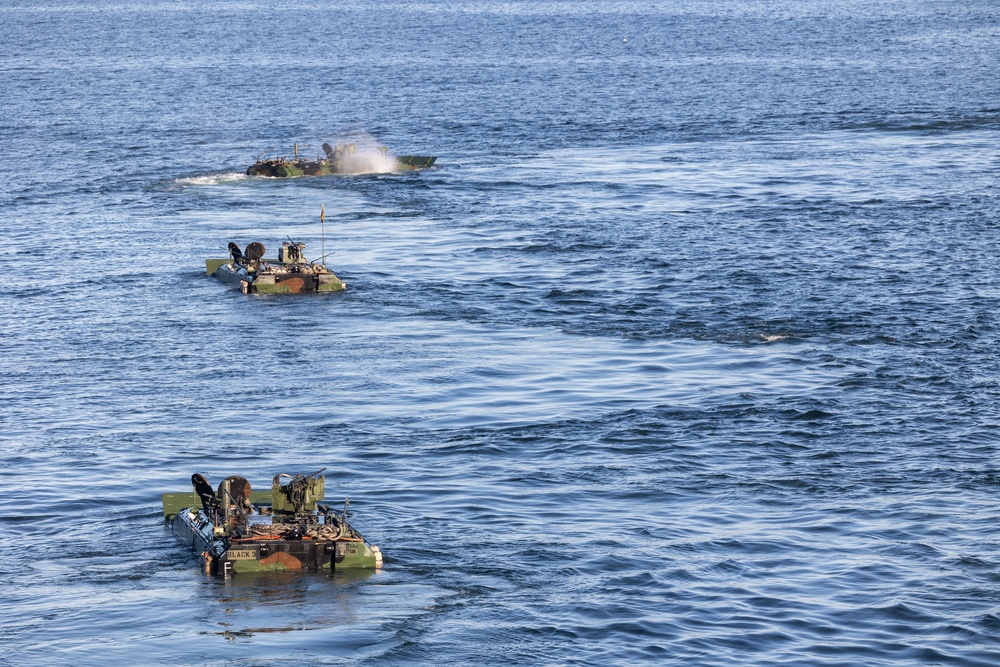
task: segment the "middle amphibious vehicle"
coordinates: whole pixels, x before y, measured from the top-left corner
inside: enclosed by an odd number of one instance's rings
[[[285,241],[279,250],[277,260],[264,259],[265,247],[261,242],[251,242],[242,252],[237,244],[229,242],[230,257],[223,259],[206,259],[206,273],[234,286],[239,286],[242,292],[260,294],[341,291],[347,286],[323,263],[306,261],[303,252],[305,243]]]

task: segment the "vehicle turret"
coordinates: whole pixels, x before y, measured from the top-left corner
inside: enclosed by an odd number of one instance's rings
[[[306,244],[303,242],[293,242],[285,241],[279,250],[278,261],[282,264],[299,264],[305,262],[303,251]]]
[[[323,468],[308,475],[297,474],[293,476],[283,473],[277,475],[273,478],[271,491],[272,499],[272,509],[276,515],[297,515],[307,512],[314,512],[317,508],[317,501],[324,499],[324,477],[320,474],[327,468]]]

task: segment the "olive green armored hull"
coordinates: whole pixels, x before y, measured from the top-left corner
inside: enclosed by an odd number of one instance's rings
[[[259,161],[247,168],[246,174],[252,176],[261,176],[275,178],[286,178],[306,176],[339,175],[374,173],[388,173],[394,171],[413,171],[431,168],[436,161],[436,157],[424,156],[398,156],[392,169],[382,169],[365,160],[326,160],[316,161],[273,159]]]
[[[232,260],[222,259],[206,259],[206,272],[229,285],[240,288],[243,293],[252,294],[294,294],[308,292],[333,292],[345,290],[346,286],[335,274],[323,267],[316,267],[305,265],[294,268],[268,262],[252,272],[247,267],[236,265]]]

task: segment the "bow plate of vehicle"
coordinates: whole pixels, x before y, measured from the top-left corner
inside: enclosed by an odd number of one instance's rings
[[[261,176],[275,178],[287,178],[305,176],[340,175],[384,173],[430,169],[438,158],[431,156],[392,156],[384,145],[372,150],[358,150],[357,144],[339,144],[334,147],[325,142],[322,146],[325,157],[319,154],[312,160],[299,156],[300,145],[294,144],[293,157],[280,156],[269,158],[258,157],[255,163],[246,169],[246,174],[250,176]]]
[[[316,292],[332,292],[344,290],[346,286],[325,264],[307,261],[304,256],[305,243],[285,241],[279,250],[277,260],[264,258],[265,248],[261,242],[251,242],[243,251],[233,242],[229,243],[230,258],[206,259],[206,274],[215,277],[228,284],[239,287],[244,294],[266,294]]]
[[[274,477],[269,491],[253,491],[248,481],[239,475],[224,478],[215,491],[202,474],[191,475],[193,491],[162,494],[164,517],[177,537],[201,557],[204,571],[225,576],[238,573],[295,570],[319,572],[328,571],[377,569],[382,566],[382,554],[378,547],[370,544],[350,525],[347,498],[340,514],[321,502],[324,497],[324,468],[308,475],[279,474]]]

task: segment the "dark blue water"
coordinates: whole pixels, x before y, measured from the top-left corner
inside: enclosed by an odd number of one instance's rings
[[[995,2],[726,0],[711,2],[343,2],[12,2],[0,6],[0,462],[0,662],[13,665],[341,664],[990,665],[1000,664],[1000,362],[1000,213],[1000,15]],[[209,579],[161,523],[160,492],[186,489],[191,472],[245,475],[259,488],[275,474],[328,467],[328,498],[350,497],[356,524],[387,555],[385,570],[373,575]],[[273,249],[290,234],[320,254],[320,205],[327,207],[325,248],[348,291],[314,298],[245,297],[204,276],[204,259],[257,239]],[[242,176],[257,154],[366,136],[398,153],[438,155],[434,171],[279,181]]]

